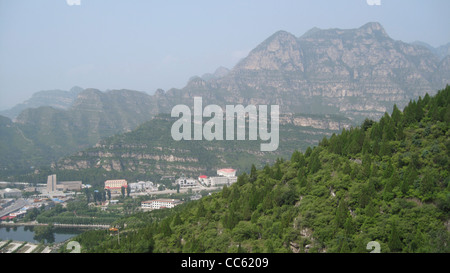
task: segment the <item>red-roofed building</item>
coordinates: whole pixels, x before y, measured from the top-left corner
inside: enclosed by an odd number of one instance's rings
[[[209,181],[208,176],[204,175],[200,175],[198,179],[201,183],[207,185],[205,184],[209,184]]]
[[[227,168],[223,168],[225,169],[221,169],[217,170],[217,175],[222,176],[231,177],[236,176],[236,171],[235,169]]]
[[[110,190],[112,194],[113,193],[121,193],[121,189],[122,187],[127,188],[128,186],[127,181],[122,179],[120,180],[109,180],[105,181],[105,187],[103,188]]]
[[[16,218],[16,216],[6,215],[8,216],[4,216],[0,218],[0,220],[4,221],[7,220],[11,220],[15,218]]]

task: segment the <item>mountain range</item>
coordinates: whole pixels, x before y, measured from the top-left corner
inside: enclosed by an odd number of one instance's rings
[[[18,104],[11,108],[6,110],[0,111],[0,115],[7,117],[13,120],[23,111],[29,108],[37,108],[43,106],[49,106],[57,109],[61,109],[66,110],[70,108],[76,99],[78,95],[83,89],[77,86],[75,86],[68,91],[60,90],[45,90],[34,93],[31,98],[23,102]]]
[[[217,104],[223,107],[227,104],[280,105],[280,112],[286,116],[298,114],[314,115],[315,119],[296,124],[309,127],[314,123],[328,124],[326,115],[347,119],[357,124],[366,118],[377,120],[395,104],[401,109],[411,100],[428,93],[432,95],[450,82],[450,57],[442,46],[439,51],[417,43],[410,44],[390,38],[380,23],[368,23],[356,29],[324,29],[314,28],[299,37],[285,31],[276,32],[261,43],[231,69],[221,68],[214,72],[191,78],[183,89],[172,88],[166,91],[159,89],[152,95],[132,90],[113,90],[105,92],[91,88],[83,89],[76,87],[69,91],[49,91],[36,93],[31,99],[1,114],[13,119],[4,118],[0,119],[1,141],[5,154],[0,163],[0,170],[7,172],[29,166],[47,165],[61,158],[93,146],[103,138],[130,131],[161,113],[169,113],[174,105],[181,104],[192,105],[193,96],[202,96],[204,104]]]

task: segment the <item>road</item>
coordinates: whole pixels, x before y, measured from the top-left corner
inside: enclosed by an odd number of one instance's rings
[[[19,199],[18,199],[11,205],[0,211],[0,217],[2,217],[14,212],[17,211],[29,203],[25,200],[26,199],[21,198]]]

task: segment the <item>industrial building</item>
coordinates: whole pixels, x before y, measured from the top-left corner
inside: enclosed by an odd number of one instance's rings
[[[59,191],[80,191],[82,187],[82,181],[62,181],[58,182],[55,174],[52,175],[49,175],[47,181],[47,192],[49,193]]]
[[[146,209],[155,209],[168,208],[172,208],[182,203],[183,202],[177,199],[155,199],[157,200],[153,200],[145,201],[141,202],[141,208]]]
[[[0,190],[0,197],[3,198],[18,198],[22,197],[22,192],[20,190],[16,189],[7,188],[3,190]]]

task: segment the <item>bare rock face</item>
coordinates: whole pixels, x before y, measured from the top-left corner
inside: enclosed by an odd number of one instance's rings
[[[279,31],[273,35],[251,52],[248,57],[238,64],[235,70],[272,70],[295,71],[303,72],[304,70],[302,63],[302,54],[296,36],[284,31]]]
[[[416,99],[426,93],[433,94],[450,82],[449,58],[441,59],[428,48],[391,39],[379,23],[372,22],[355,29],[331,29],[323,30],[314,28],[298,38],[285,31],[278,31],[255,48],[226,75],[209,81],[192,80],[180,93],[176,90],[169,90],[168,95],[174,98],[179,94],[188,95],[189,99],[194,95],[201,96],[209,103],[224,103],[235,104],[240,103],[279,104],[282,112],[289,113],[328,114],[326,113],[340,114],[358,121],[366,117],[377,119],[387,111],[390,112],[395,102],[401,110],[411,99]]]

